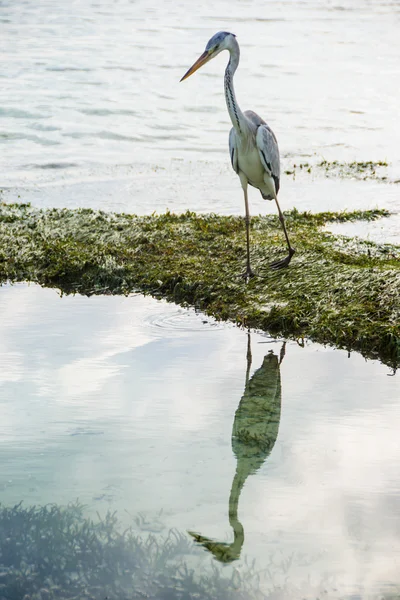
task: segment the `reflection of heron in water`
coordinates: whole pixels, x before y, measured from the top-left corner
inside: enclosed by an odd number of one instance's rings
[[[266,355],[260,367],[249,380],[252,358],[249,332],[248,337],[246,383],[244,392],[235,415],[232,432],[232,448],[237,460],[237,468],[232,483],[229,501],[229,520],[234,532],[234,541],[230,544],[216,541],[193,532],[189,532],[196,541],[212,553],[220,562],[229,563],[239,558],[244,541],[244,529],[238,518],[238,504],[241,491],[248,476],[255,473],[262,465],[272,450],[277,438],[279,426],[281,409],[281,389],[280,366],[285,354],[285,343],[283,343],[279,358],[271,351]]]

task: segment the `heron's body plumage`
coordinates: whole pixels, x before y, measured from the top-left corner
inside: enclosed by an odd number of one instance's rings
[[[253,111],[246,111],[243,116],[254,119],[246,137],[238,135],[236,129],[232,127],[229,137],[229,145],[232,167],[239,176],[243,185],[249,184],[259,190],[264,199],[273,200],[278,192],[280,183],[280,162],[277,141],[272,131],[264,121]]]

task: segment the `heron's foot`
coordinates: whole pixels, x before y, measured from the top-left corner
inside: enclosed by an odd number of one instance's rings
[[[251,278],[258,276],[256,273],[254,273],[250,266],[247,266],[246,270],[237,277],[239,277],[245,280],[246,284],[247,283],[249,282]]]
[[[290,247],[288,256],[283,259],[278,260],[273,262],[270,264],[270,268],[274,270],[279,270],[283,268],[286,268],[289,264],[293,255],[294,255],[295,251],[292,247],[291,249]]]

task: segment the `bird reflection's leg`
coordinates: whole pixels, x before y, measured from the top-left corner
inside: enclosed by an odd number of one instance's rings
[[[283,259],[271,263],[270,268],[277,270],[288,266],[294,253],[295,253],[295,249],[291,246],[286,228],[284,216],[280,208],[276,195],[275,196],[275,201],[277,206],[279,217],[284,233],[288,247],[289,255]]]
[[[245,207],[246,236],[247,256],[247,261],[246,268],[245,272],[240,275],[247,283],[251,278],[255,276],[255,274],[252,270],[250,264],[250,217],[248,200],[247,185],[247,180],[243,182],[241,178],[244,195]]]
[[[249,382],[249,378],[252,361],[251,342],[251,337],[250,330],[248,330],[247,351],[246,357],[247,363],[246,373],[245,388],[247,388]]]
[[[280,353],[279,365],[281,365],[282,362],[285,355],[286,347],[286,342],[287,341],[283,342],[282,347]]]

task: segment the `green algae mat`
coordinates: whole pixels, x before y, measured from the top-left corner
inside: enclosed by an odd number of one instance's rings
[[[299,340],[305,337],[315,341],[361,352],[365,357],[378,358],[395,369],[400,362],[400,246],[373,243],[331,234],[324,227],[327,223],[383,218],[389,215],[383,210],[309,214],[293,210],[285,214],[289,235],[296,252],[288,268],[278,271],[269,269],[269,263],[286,255],[286,248],[278,217],[253,217],[251,223],[252,267],[258,275],[247,284],[238,276],[245,268],[245,223],[242,217],[197,214],[193,213],[140,216],[110,213],[85,209],[37,209],[25,204],[0,204],[0,283],[28,281],[60,289],[63,293],[98,294],[126,294],[140,292],[185,305],[190,305],[218,319],[229,320],[241,326],[255,328]]]

